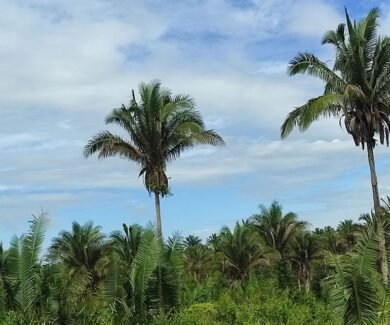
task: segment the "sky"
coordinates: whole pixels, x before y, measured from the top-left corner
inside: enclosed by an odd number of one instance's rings
[[[225,225],[232,226],[238,220],[245,219],[257,212],[260,204],[268,205],[274,200],[280,200],[285,212],[293,211],[313,226],[337,225],[343,219],[357,219],[361,213],[370,211],[372,205],[371,190],[366,152],[356,147],[335,119],[317,122],[305,133],[294,132],[287,140],[280,140],[280,126],[290,110],[321,94],[324,85],[319,80],[304,76],[288,77],[286,71],[289,60],[301,51],[309,51],[331,63],[332,49],[320,44],[323,33],[343,22],[345,5],[353,18],[360,19],[374,6],[381,8],[380,33],[390,34],[390,5],[387,1],[289,0],[156,0],[152,1],[86,0],[2,0],[0,5],[0,149],[0,240],[7,244],[12,235],[26,231],[31,216],[46,210],[50,215],[48,238],[56,236],[62,229],[70,229],[72,221],[83,223],[91,220],[107,234],[122,227],[122,223],[138,223],[144,225],[155,219],[154,201],[145,190],[135,163],[117,158],[99,160],[93,156],[86,160],[82,155],[83,147],[94,134],[105,129],[120,133],[118,129],[104,124],[104,118],[112,108],[128,103],[132,89],[137,90],[138,82],[158,79],[175,94],[189,94],[194,98],[208,128],[214,128],[226,141],[225,147],[199,147],[185,153],[167,169],[173,195],[162,200],[163,231],[167,235],[178,230],[184,235],[193,234],[205,238]],[[379,146],[376,150],[377,169],[381,196],[390,195],[389,148]]]

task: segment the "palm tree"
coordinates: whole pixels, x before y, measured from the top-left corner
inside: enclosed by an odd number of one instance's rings
[[[265,255],[260,239],[257,233],[252,230],[249,226],[244,224],[242,225],[237,222],[232,232],[228,227],[223,227],[220,234],[220,240],[218,244],[218,251],[223,254],[224,262],[224,271],[229,280],[234,281],[240,281],[247,280],[252,270],[263,264],[267,264],[268,260]]]
[[[302,221],[299,221],[296,214],[291,212],[283,215],[281,204],[274,200],[269,208],[268,208],[260,204],[260,213],[253,216],[249,219],[250,223],[258,232],[268,245],[279,252],[281,258],[283,258],[288,246],[297,234],[306,227],[307,223]]]
[[[345,248],[345,251],[349,251],[356,245],[357,241],[361,234],[361,225],[358,224],[349,219],[340,222],[337,228],[338,235],[342,244]]]
[[[206,245],[215,251],[217,247],[220,240],[220,236],[215,233],[213,233],[207,238]]]
[[[324,228],[315,228],[315,229],[312,235],[316,237],[318,242],[322,249],[335,254],[344,252],[344,248],[339,239],[338,233],[337,232],[333,227],[329,226],[325,226]]]
[[[138,250],[138,247],[141,241],[142,235],[144,229],[139,225],[135,224],[128,226],[126,224],[122,224],[123,232],[115,231],[111,234],[111,242],[109,248],[115,251],[119,257],[122,264],[123,262],[128,268],[132,263]]]
[[[361,145],[362,149],[367,148],[375,215],[378,220],[381,216],[380,202],[374,156],[374,148],[378,141],[374,137],[379,135],[379,143],[389,145],[389,134],[390,122],[389,118],[390,90],[390,37],[377,37],[378,17],[378,8],[373,8],[366,17],[357,23],[351,21],[346,10],[346,24],[340,24],[335,31],[327,31],[322,40],[322,44],[330,44],[334,46],[336,54],[334,64],[332,68],[312,54],[307,52],[298,54],[290,63],[288,71],[291,76],[299,73],[314,76],[322,80],[325,84],[324,94],[318,97],[310,99],[307,103],[290,112],[281,127],[281,137],[286,138],[294,128],[298,127],[300,131],[304,131],[315,121],[321,118],[336,117],[343,119],[346,130],[352,137],[357,146]],[[383,234],[381,234],[380,253],[383,280],[387,284],[388,278],[387,258],[385,252],[385,243]]]
[[[299,290],[303,284],[306,292],[310,292],[310,284],[312,264],[314,260],[318,259],[320,256],[320,248],[314,236],[307,232],[297,237],[292,244],[292,248],[291,259],[293,267],[297,273]]]
[[[196,245],[187,246],[185,247],[183,257],[184,257],[185,265],[184,267],[186,272],[192,276],[196,283],[202,282],[206,279],[212,266],[213,258],[212,250],[208,247],[200,243]]]
[[[102,259],[106,246],[105,235],[101,233],[101,227],[97,226],[94,226],[92,222],[87,222],[86,224],[82,225],[76,222],[72,222],[72,231],[61,231],[58,237],[54,238],[50,249],[51,257],[55,260],[62,262],[65,266],[76,274],[80,272],[88,274],[91,278],[90,286],[94,291],[96,287],[102,276]]]
[[[155,199],[157,231],[158,235],[162,238],[162,232],[160,208],[160,196],[164,197],[169,193],[168,180],[166,173],[167,164],[179,157],[182,152],[197,145],[224,145],[223,139],[213,130],[207,130],[199,113],[195,108],[194,100],[187,95],[179,95],[173,96],[171,92],[161,88],[160,82],[154,81],[147,84],[141,83],[139,87],[140,101],[136,101],[133,90],[132,98],[128,106],[123,105],[119,108],[113,109],[106,119],[106,124],[116,123],[130,135],[128,141],[108,131],[100,132],[92,138],[84,148],[84,156],[87,157],[98,152],[98,158],[117,156],[134,161],[140,166],[139,176],[143,176],[145,187],[149,193],[154,193]]]
[[[197,236],[193,235],[188,235],[184,240],[184,244],[185,248],[190,248],[200,246],[202,244],[202,240]]]

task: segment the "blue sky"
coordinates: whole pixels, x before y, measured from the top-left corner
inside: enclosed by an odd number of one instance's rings
[[[280,141],[279,127],[290,109],[321,93],[321,82],[302,76],[290,78],[285,74],[288,61],[300,51],[310,50],[325,60],[332,60],[332,49],[320,45],[321,36],[326,30],[335,28],[344,18],[344,5],[354,18],[361,18],[373,5],[381,8],[381,32],[390,34],[389,6],[386,1],[286,0],[207,0],[155,1],[61,0],[1,1],[0,33],[2,41],[0,51],[0,113],[0,239],[7,243],[12,235],[23,232],[31,215],[43,209],[50,213],[51,221],[48,237],[55,236],[61,229],[69,229],[72,221],[84,222],[90,220],[102,226],[106,233],[120,228],[123,222],[144,224],[154,220],[154,205],[137,176],[137,165],[116,158],[99,161],[94,157],[84,160],[81,150],[90,137],[105,127],[104,116],[113,108],[128,101],[130,92],[141,81],[159,79],[175,93],[187,93],[194,97],[208,127],[216,129],[227,141],[224,148],[199,148],[187,153],[168,167],[173,195],[162,201],[163,227],[166,235],[178,229],[185,235],[194,233],[204,238],[224,225],[229,225],[256,212],[259,204],[269,205],[272,200],[279,199],[286,211],[294,211],[314,226],[335,225],[344,218],[356,218],[371,207],[371,196],[366,153],[355,147],[349,137],[340,129],[336,120],[318,122],[304,134],[294,133],[288,140]],[[390,178],[386,172],[390,164],[388,148],[377,148],[376,153],[381,195],[390,194]]]

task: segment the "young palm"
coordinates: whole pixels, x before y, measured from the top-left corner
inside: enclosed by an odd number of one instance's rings
[[[251,217],[250,222],[253,226],[263,238],[268,245],[279,252],[281,258],[283,258],[288,246],[297,234],[306,227],[307,223],[302,221],[299,221],[296,214],[291,212],[284,215],[283,216],[282,207],[277,201],[274,201],[269,208],[262,205],[260,207],[261,212]]]
[[[211,249],[205,245],[198,243],[195,245],[185,245],[183,256],[184,260],[184,267],[186,272],[191,275],[194,280],[198,283],[204,281],[207,277],[211,269],[213,260],[213,253]]]
[[[315,121],[321,118],[336,117],[343,119],[346,130],[352,137],[356,145],[367,149],[371,178],[374,207],[376,218],[381,218],[380,202],[373,150],[378,141],[374,138],[378,135],[380,144],[389,144],[389,133],[390,123],[389,119],[390,63],[390,37],[377,37],[378,17],[378,9],[374,8],[369,13],[366,18],[357,23],[351,21],[346,10],[346,24],[340,24],[336,31],[327,31],[321,43],[333,45],[336,53],[333,69],[311,53],[300,53],[290,62],[289,75],[306,74],[317,77],[325,83],[324,95],[311,99],[305,104],[289,113],[281,128],[281,137],[287,137],[296,126],[300,131],[304,131]],[[380,256],[381,254],[383,280],[387,283],[388,274],[385,250],[384,236],[382,234]]]
[[[223,254],[224,260],[224,270],[228,278],[232,281],[240,281],[247,280],[252,270],[262,264],[267,264],[268,260],[265,255],[262,245],[257,233],[252,230],[247,224],[240,224],[237,222],[232,232],[228,227],[225,227],[221,230],[220,239],[217,250]]]
[[[119,256],[121,263],[125,264],[128,267],[130,267],[135,257],[138,250],[138,247],[141,242],[142,234],[144,230],[140,225],[135,224],[128,226],[125,224],[123,224],[123,232],[115,231],[110,235],[111,239],[110,248]]]
[[[173,95],[170,91],[162,89],[160,82],[154,81],[147,84],[143,83],[139,85],[140,102],[136,100],[134,93],[128,106],[123,105],[119,108],[113,109],[106,119],[106,124],[116,123],[129,134],[129,139],[124,139],[107,131],[100,132],[91,139],[85,147],[84,152],[85,158],[97,152],[100,159],[112,156],[117,156],[134,161],[140,166],[139,176],[143,176],[145,187],[149,193],[154,193],[155,199],[157,231],[159,236],[162,237],[162,231],[160,209],[160,196],[164,197],[169,193],[168,180],[166,173],[167,164],[179,157],[182,152],[197,145],[207,144],[212,145],[224,145],[223,139],[213,130],[207,130],[199,113],[195,108],[194,100],[187,95]]]
[[[310,292],[310,284],[312,264],[314,260],[318,259],[320,256],[320,247],[317,242],[315,237],[309,233],[303,233],[296,238],[292,244],[292,250],[291,257],[292,265],[297,274],[299,287],[300,289],[303,284],[306,292]]]
[[[202,242],[202,241],[198,236],[192,235],[190,235],[185,238],[183,243],[186,249],[187,248],[192,248],[196,247],[201,246]]]
[[[342,244],[345,248],[345,251],[350,251],[356,244],[361,234],[361,225],[358,224],[349,219],[340,222],[337,228],[338,235],[340,239]]]
[[[342,241],[339,236],[338,232],[332,227],[331,226],[327,226],[321,229],[316,228],[316,229],[313,234],[317,239],[319,243],[319,244],[323,250],[330,252],[334,254],[338,254],[345,253],[345,247]]]
[[[52,258],[55,260],[61,261],[67,268],[76,273],[74,274],[84,273],[91,277],[90,285],[94,291],[97,285],[100,280],[102,275],[102,271],[99,267],[103,256],[104,250],[106,246],[105,237],[101,232],[101,228],[98,226],[93,226],[92,221],[80,226],[77,222],[73,222],[71,232],[67,231],[62,231],[58,237],[54,238],[50,250]]]

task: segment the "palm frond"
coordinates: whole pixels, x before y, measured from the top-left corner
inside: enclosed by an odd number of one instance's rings
[[[160,241],[154,233],[150,231],[146,231],[143,235],[136,255],[133,264],[131,275],[131,281],[136,301],[136,312],[143,315],[145,311],[145,306],[146,292],[150,280],[158,264],[161,247]]]
[[[98,158],[104,158],[112,156],[118,156],[139,162],[143,161],[141,152],[130,143],[122,139],[118,136],[113,135],[108,131],[102,131],[92,138],[85,147],[84,152],[84,157],[88,158],[87,157],[97,152],[99,153]]]
[[[36,289],[38,276],[37,270],[37,266],[39,262],[39,255],[41,251],[44,236],[48,223],[48,215],[43,213],[38,216],[33,216],[30,226],[30,231],[26,234],[19,237],[13,237],[9,251],[10,272],[16,284],[15,291],[15,303],[22,312],[27,312],[30,307],[39,299],[39,293]]]
[[[287,118],[286,118],[281,127],[281,137],[286,138],[292,131],[297,126],[301,132],[307,130],[313,122],[317,120],[322,117],[326,117],[327,118],[331,117],[338,116],[342,110],[343,100],[343,96],[340,94],[328,94],[310,100],[304,105],[296,108],[288,114]]]
[[[318,77],[326,83],[330,83],[334,84],[334,87],[340,89],[343,87],[344,83],[342,79],[323,62],[319,60],[316,56],[311,53],[305,52],[300,53],[289,62],[288,73],[291,76],[298,74],[307,74],[311,76]]]

